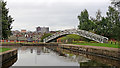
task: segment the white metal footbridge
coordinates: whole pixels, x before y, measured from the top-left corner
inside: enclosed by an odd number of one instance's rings
[[[58,32],[50,36],[45,38],[44,40],[43,38],[44,43],[48,43],[51,42],[51,41],[61,37],[64,36],[71,34],[75,34],[89,39],[96,41],[100,43],[107,43],[108,42],[108,38],[100,35],[98,35],[94,33],[83,30],[77,29],[68,29],[70,30],[66,30]]]

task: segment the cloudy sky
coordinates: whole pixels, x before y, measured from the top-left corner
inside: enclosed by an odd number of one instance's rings
[[[108,10],[108,6],[110,5],[110,0],[4,0],[7,1],[7,7],[8,7],[10,12],[9,13],[15,20],[12,25],[13,27],[12,31],[13,30],[18,30],[25,29],[33,31],[35,31],[37,26],[48,27],[50,27],[50,30],[62,30],[66,29],[77,28],[77,27],[79,23],[79,19],[78,21],[77,17],[80,13],[82,10],[87,9],[90,15],[90,16],[95,17],[95,14],[98,9],[100,9],[102,11],[102,15],[105,16],[106,11]]]

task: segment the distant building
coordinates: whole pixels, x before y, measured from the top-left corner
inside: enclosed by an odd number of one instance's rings
[[[50,31],[50,33],[56,33],[56,31]]]
[[[13,33],[11,34],[15,35],[21,32],[17,30],[11,32]]]
[[[36,30],[38,33],[49,33],[49,27],[37,27]]]
[[[26,33],[28,31],[24,30],[21,30],[21,33]]]
[[[36,30],[38,32],[40,32],[41,31],[41,27],[37,27]]]

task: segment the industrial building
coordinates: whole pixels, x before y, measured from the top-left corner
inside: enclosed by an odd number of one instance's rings
[[[38,33],[49,33],[49,27],[37,27],[36,30]]]

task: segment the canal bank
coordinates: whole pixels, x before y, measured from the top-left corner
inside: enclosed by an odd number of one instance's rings
[[[17,58],[17,49],[13,48],[15,49],[13,49],[3,52],[0,53],[0,64],[2,67],[0,68],[7,68],[12,65],[12,64],[16,62],[17,59],[14,58]],[[13,61],[10,60],[12,60],[15,59],[13,63]],[[9,65],[8,63],[9,61]],[[7,63],[7,64],[6,65],[6,63]]]
[[[52,46],[50,45],[54,46],[58,46],[58,43],[11,43],[7,44],[9,43],[5,43],[1,45],[4,46],[47,46],[49,45]]]
[[[76,59],[78,62],[84,59],[84,57],[88,58],[88,59],[91,59],[92,61],[89,61],[89,63],[88,62],[84,62],[80,64],[84,64],[83,66],[88,66],[89,65],[89,66],[92,66],[93,65],[94,66],[94,65],[100,65],[100,66],[104,66],[104,63],[108,64],[108,65],[110,65],[110,66],[120,67],[120,62],[118,60],[113,60],[113,59],[105,58],[105,57],[99,57],[99,56],[95,56],[91,54],[87,54],[82,52],[75,52],[76,51],[68,50],[68,49],[64,49],[56,46],[53,47],[52,46],[49,46],[47,48],[50,49],[56,52],[56,53],[59,53],[60,56],[65,56],[66,57],[69,56],[69,58],[73,58],[74,57],[74,59]],[[79,56],[81,56],[82,55],[83,57],[82,59],[79,59]],[[94,61],[99,61],[100,63],[103,63],[103,64],[100,64]],[[87,64],[89,64],[87,65]],[[76,56],[75,56],[76,55]],[[93,64],[94,63],[94,64]]]
[[[90,54],[102,57],[110,58],[111,59],[120,60],[120,56],[119,58],[120,54],[119,48],[111,48],[107,47],[93,46],[80,45],[66,44],[59,44],[59,47],[64,49],[71,50],[76,52],[80,52],[88,54]]]

